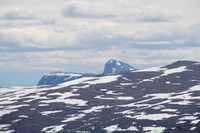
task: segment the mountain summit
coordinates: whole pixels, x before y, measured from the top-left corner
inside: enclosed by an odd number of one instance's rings
[[[105,67],[103,73],[103,74],[110,73],[122,72],[125,71],[134,70],[134,67],[133,67],[128,64],[121,61],[116,60],[112,59],[110,59],[107,63],[106,61]]]

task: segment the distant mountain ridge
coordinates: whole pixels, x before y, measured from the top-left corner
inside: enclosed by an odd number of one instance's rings
[[[77,79],[84,77],[90,76],[94,74],[89,74],[75,73],[71,73],[57,72],[53,72],[48,74],[47,74],[42,77],[38,83],[38,85],[54,85],[69,81]]]
[[[87,74],[79,73],[75,73],[69,72],[71,73],[59,72],[53,72],[45,75],[39,80],[38,85],[54,85],[59,84],[65,82],[66,82],[77,79],[84,77],[87,77],[95,74]],[[134,67],[131,66],[126,63],[124,63],[124,62],[112,59],[109,60],[109,61],[105,63],[105,65],[104,69],[103,74],[112,73],[122,72],[125,71],[134,70]]]

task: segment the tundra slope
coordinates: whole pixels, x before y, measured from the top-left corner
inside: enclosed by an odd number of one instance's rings
[[[53,86],[41,86],[19,87],[9,87],[0,89],[0,131],[3,132],[30,133],[46,132],[52,133],[56,132],[65,133],[84,132],[84,131],[93,133],[106,132],[110,132],[159,133],[200,133],[200,63],[191,61],[179,61],[166,66],[140,70],[136,70],[118,73],[100,75],[85,77]]]

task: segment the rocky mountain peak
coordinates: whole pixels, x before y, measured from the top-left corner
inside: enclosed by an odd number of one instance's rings
[[[114,59],[110,59],[110,60],[106,62],[104,69],[103,74],[109,73],[113,73],[125,71],[133,70],[135,68],[130,65],[121,61],[116,60]]]

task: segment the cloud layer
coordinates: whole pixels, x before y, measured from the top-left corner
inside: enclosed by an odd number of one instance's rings
[[[126,21],[147,22],[159,22],[172,21],[180,18],[184,15],[183,14],[182,12],[176,11],[161,7],[152,5],[148,6],[136,6],[133,1],[132,3],[128,2],[129,3],[123,2],[124,3],[120,2],[109,1],[102,3],[94,1],[90,2],[68,3],[62,12],[65,17],[89,18],[98,19],[96,18],[107,19],[111,19],[121,21]]]

